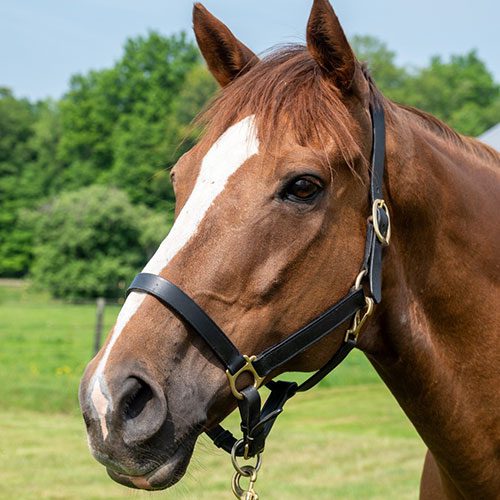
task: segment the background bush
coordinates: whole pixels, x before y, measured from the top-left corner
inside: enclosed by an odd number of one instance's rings
[[[27,223],[32,225],[34,237],[32,276],[35,285],[49,290],[54,297],[70,300],[97,297],[117,297],[122,295],[136,272],[144,265],[167,231],[168,221],[165,216],[161,221],[159,215],[143,206],[134,206],[125,192],[112,188],[96,185],[61,194],[50,203],[43,206],[36,212],[27,215]]]

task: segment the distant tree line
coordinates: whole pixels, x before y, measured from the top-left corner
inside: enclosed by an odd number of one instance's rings
[[[0,87],[0,277],[30,276],[35,283],[50,290],[54,296],[69,299],[101,295],[118,296],[135,271],[147,260],[172,222],[171,208],[174,200],[168,169],[196,141],[196,134],[190,125],[194,117],[216,91],[216,85],[206,70],[194,45],[183,33],[167,37],[152,32],[126,41],[122,57],[111,68],[73,76],[66,94],[58,101],[48,100],[36,102],[16,98],[10,89]],[[476,136],[500,120],[500,87],[475,52],[452,57],[448,62],[434,56],[427,67],[416,69],[397,66],[394,53],[374,37],[354,37],[352,43],[360,59],[367,61],[379,88],[390,98],[431,112],[464,134]]]
[[[464,55],[453,55],[448,62],[437,56],[432,57],[428,66],[421,68],[409,68],[398,66],[395,62],[396,54],[381,41],[371,36],[355,36],[351,42],[360,60],[368,62],[372,74],[378,86],[386,96],[397,102],[419,108],[436,116],[461,133],[470,136],[477,136],[500,121],[500,86],[494,79],[492,74],[474,50]]]

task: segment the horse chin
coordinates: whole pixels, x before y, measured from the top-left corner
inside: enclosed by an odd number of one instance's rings
[[[116,471],[109,467],[106,468],[108,475],[116,482],[122,485],[132,488],[152,491],[155,490],[162,490],[172,486],[180,480],[185,473],[193,452],[196,439],[190,439],[189,443],[184,442],[180,445],[175,453],[166,461],[146,474],[140,475],[130,475]]]

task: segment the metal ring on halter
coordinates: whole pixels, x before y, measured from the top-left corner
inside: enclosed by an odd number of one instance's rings
[[[238,472],[235,473],[232,479],[232,490],[237,499],[249,499],[251,500],[260,498],[254,489],[255,483],[257,480],[257,471],[251,466],[247,465],[242,467],[242,470],[246,472],[245,476]],[[241,486],[240,482],[242,477],[249,479],[249,486],[245,489]]]
[[[234,468],[241,476],[245,477],[249,477],[252,473],[252,472],[249,473],[249,465],[240,466],[238,463],[236,454],[239,447],[244,443],[244,439],[242,438],[235,442],[231,451],[231,458],[232,464]],[[256,465],[251,467],[255,472],[259,471],[262,464],[262,457],[259,452],[256,456]]]
[[[354,288],[354,290],[359,290],[361,287],[361,283],[362,279],[366,276],[368,272],[367,269],[362,269],[361,271],[356,278]]]
[[[369,297],[365,297],[366,308],[363,314],[361,310],[356,313],[353,319],[352,325],[347,331],[345,337],[346,342],[350,339],[357,341],[360,331],[363,326],[367,320],[373,312],[374,308],[374,300]]]
[[[391,223],[389,211],[387,205],[383,199],[376,199],[373,204],[372,209],[372,222],[375,233],[380,242],[384,246],[388,246],[390,242],[391,234]],[[382,234],[379,224],[377,213],[379,209],[384,211],[386,215],[387,219],[387,226],[386,235]]]

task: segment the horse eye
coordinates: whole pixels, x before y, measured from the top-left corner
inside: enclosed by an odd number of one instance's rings
[[[312,201],[321,190],[322,186],[317,178],[310,176],[294,178],[285,188],[284,193],[284,198],[288,199],[295,202],[307,202]]]

